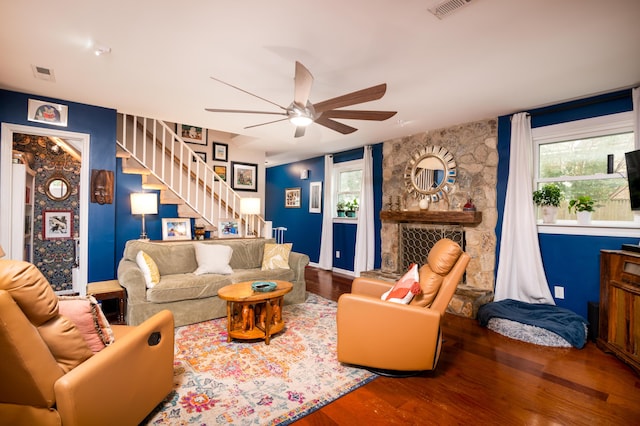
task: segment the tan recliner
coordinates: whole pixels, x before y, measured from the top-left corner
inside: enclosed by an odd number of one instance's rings
[[[137,327],[111,326],[115,336],[114,343],[94,354],[74,324],[58,312],[58,299],[46,279],[34,265],[26,262],[0,259],[0,423],[15,425],[138,425],[172,389],[173,379],[174,334],[173,317],[169,311],[160,312]]]
[[[435,369],[440,353],[442,339],[440,325],[441,319],[462,277],[470,259],[469,255],[463,252],[458,244],[449,239],[442,239],[437,242],[429,252],[426,264],[420,268],[420,286],[422,291],[407,305],[381,300],[381,296],[395,284],[372,278],[359,277],[353,281],[351,293],[342,295],[338,301],[337,324],[337,344],[338,360],[343,363],[361,366],[378,371],[405,372],[415,372]]]

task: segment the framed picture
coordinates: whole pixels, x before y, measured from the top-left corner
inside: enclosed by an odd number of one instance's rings
[[[214,165],[213,167],[214,171],[222,180],[226,182],[227,180],[227,167],[225,166]]]
[[[43,211],[43,240],[62,239],[69,239],[73,237],[73,212],[70,210],[50,210],[46,211]]]
[[[206,153],[202,152],[194,151],[195,156],[194,157],[192,161],[195,162],[196,162],[196,156],[200,157],[205,164],[206,164],[207,160]]]
[[[185,124],[176,124],[177,128],[176,133],[186,142],[201,145],[207,145],[207,130],[201,127]]]
[[[221,143],[217,142],[213,142],[213,160],[220,161],[225,161],[225,163],[228,159],[228,145],[226,144]]]
[[[286,188],[285,191],[285,208],[301,208],[301,188]]]
[[[191,231],[191,222],[189,218],[162,218],[162,240],[192,240]]]
[[[309,207],[309,213],[321,213],[322,188],[322,181],[316,182],[310,182]]]
[[[232,174],[232,181],[231,183],[232,189],[237,190],[251,191],[258,192],[257,177],[257,164],[235,162],[231,162]]]
[[[54,125],[63,127],[67,127],[68,117],[68,106],[64,105],[47,102],[32,99],[28,99],[28,120],[30,121]]]
[[[241,237],[241,230],[239,226],[239,221],[236,219],[224,219],[219,221],[218,230],[218,238],[237,238]]]

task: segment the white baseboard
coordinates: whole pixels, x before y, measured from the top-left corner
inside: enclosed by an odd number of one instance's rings
[[[336,273],[353,277],[355,277],[355,275],[354,271],[346,270],[338,268],[332,268],[331,270]],[[309,262],[309,266],[322,269],[316,262]]]

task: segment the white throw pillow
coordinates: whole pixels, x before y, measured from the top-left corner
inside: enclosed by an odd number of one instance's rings
[[[138,266],[141,270],[145,279],[146,284],[147,288],[152,288],[158,283],[160,279],[160,275],[156,264],[154,260],[147,254],[141,250],[136,254],[136,262]]]
[[[196,258],[198,266],[194,273],[195,275],[199,275],[211,273],[228,275],[233,273],[233,271],[229,264],[233,251],[231,247],[225,245],[215,244],[194,243]]]

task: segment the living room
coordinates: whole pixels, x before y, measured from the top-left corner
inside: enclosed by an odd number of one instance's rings
[[[225,101],[199,96],[191,119],[184,111],[169,116],[144,105],[159,102],[146,94],[123,110],[105,93],[102,102],[67,94],[49,82],[25,82],[26,78],[0,79],[0,122],[13,126],[35,127],[39,132],[62,128],[29,121],[28,102],[32,99],[68,106],[68,125],[62,131],[90,135],[88,169],[112,171],[115,178],[113,203],[87,203],[85,227],[79,234],[87,243],[82,245],[86,282],[114,280],[127,241],[137,239],[140,233],[140,217],[130,213],[129,195],[142,189],[139,177],[122,173],[122,160],[116,158],[117,122],[119,113],[136,109],[139,114],[173,123],[182,121],[202,126],[210,132],[207,144],[196,149],[208,153],[208,164],[231,166],[232,161],[256,164],[257,191],[245,191],[243,195],[261,198],[263,217],[277,227],[286,227],[285,241],[293,243],[294,250],[308,255],[312,266],[319,266],[323,216],[328,213],[324,205],[320,214],[309,212],[311,185],[320,182],[326,186],[325,155],[332,154],[334,164],[363,158],[364,146],[371,145],[373,158],[375,254],[372,268],[399,270],[392,252],[388,226],[380,218],[380,211],[389,210],[390,197],[404,192],[404,182],[400,173],[417,148],[441,144],[452,152],[460,169],[475,186],[458,187],[457,209],[461,208],[463,193],[469,193],[483,220],[481,226],[466,226],[466,249],[472,256],[465,284],[476,290],[493,292],[499,262],[511,143],[511,116],[524,110],[530,114],[532,129],[573,121],[634,111],[632,88],[637,87],[640,67],[637,57],[615,67],[607,65],[635,53],[639,44],[638,32],[628,21],[639,6],[620,1],[621,10],[612,19],[617,25],[593,20],[611,31],[618,26],[618,37],[627,39],[618,49],[612,48],[609,39],[592,52],[578,42],[562,48],[585,48],[584,61],[564,73],[548,72],[538,83],[534,78],[523,83],[529,85],[561,80],[565,87],[554,94],[528,98],[526,103],[507,102],[494,110],[455,114],[448,104],[465,105],[464,95],[434,90],[432,97],[439,97],[449,116],[432,121],[420,121],[421,128],[411,127],[408,113],[403,133],[380,131],[380,136],[361,140],[360,144],[343,149],[339,141],[329,144],[323,153],[316,152],[289,160],[282,159],[287,151],[295,151],[302,142],[292,139],[293,128],[285,128],[287,148],[270,158],[269,149],[251,149],[252,141],[228,136],[245,132],[244,126],[262,122],[254,117],[225,116],[230,124],[221,131],[219,126],[209,124],[204,107],[264,108],[261,103],[242,105],[241,93],[230,89]],[[596,219],[590,227],[580,228],[568,223],[537,226],[542,260],[551,293],[556,304],[587,318],[589,303],[600,301],[600,250],[619,250],[623,244],[638,244],[640,229],[634,221],[620,226],[605,225]],[[333,222],[332,269],[337,273],[352,276],[360,274],[354,268],[356,225],[354,220],[336,218]],[[356,75],[348,79],[349,91],[384,81],[388,82],[388,92],[380,103],[371,103],[370,109],[402,109],[387,101],[395,88],[385,73],[392,73],[386,69],[373,80],[361,85]],[[151,240],[162,240],[162,218],[178,217],[175,205],[160,206],[159,215],[146,215],[146,228]],[[242,65],[242,59],[237,57],[227,72],[210,64],[198,77],[203,85],[214,84],[208,77],[219,71],[224,79],[235,83],[234,74]],[[484,61],[505,63],[497,60],[498,53],[505,54],[506,47],[497,47],[487,58],[469,57],[480,75],[474,85],[480,87],[489,76],[483,72]],[[215,163],[212,152],[215,141],[228,145],[228,161]],[[300,188],[300,207],[287,206],[286,191]],[[2,50],[10,57],[15,36],[2,32]],[[476,7],[488,2],[479,0],[446,19],[448,23],[457,16],[466,17]],[[322,70],[323,59],[305,63],[320,75],[330,75],[332,66]],[[514,92],[518,86],[492,68],[492,78],[505,80],[506,92]],[[290,73],[278,76],[290,84],[295,54],[283,61]],[[96,59],[114,60],[119,53],[115,46],[112,52]],[[439,107],[429,104],[421,115],[428,116]],[[240,82],[251,80],[248,70],[238,74]],[[234,57],[223,48],[218,48],[226,62]],[[178,51],[179,46],[165,39],[165,48]],[[36,58],[19,63],[23,67],[45,59]],[[606,81],[597,79],[597,74],[616,74]],[[58,86],[66,80],[65,75],[57,71]],[[539,14],[545,5],[529,6]],[[550,36],[546,43],[553,51],[554,37]],[[45,58],[55,68],[60,69],[55,59]],[[592,5],[591,14],[606,13]],[[498,95],[487,91],[483,94],[488,100]],[[393,23],[393,31],[401,31],[401,23]],[[267,60],[263,71],[268,73],[272,60]],[[260,85],[249,86],[251,91],[259,92]],[[132,78],[139,78],[138,71],[131,70]],[[22,16],[26,11],[20,7],[16,16]],[[433,210],[444,208],[442,204],[429,207]],[[341,56],[349,56],[351,50],[344,50]],[[377,16],[378,22],[383,27],[383,17]],[[550,2],[546,4],[552,11],[555,5]],[[36,49],[25,44],[23,50]],[[6,143],[4,126],[2,144]],[[287,49],[271,47],[279,52]]]

